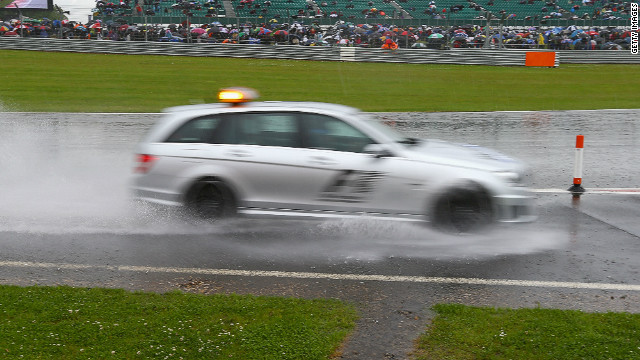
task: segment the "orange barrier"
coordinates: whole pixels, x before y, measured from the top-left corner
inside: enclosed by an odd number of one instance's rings
[[[525,66],[551,67],[555,67],[556,53],[554,52],[526,52]]]

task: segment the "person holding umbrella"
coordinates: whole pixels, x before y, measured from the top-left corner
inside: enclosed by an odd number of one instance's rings
[[[391,50],[393,51],[398,49],[398,45],[390,38],[387,38],[381,48],[387,50]]]

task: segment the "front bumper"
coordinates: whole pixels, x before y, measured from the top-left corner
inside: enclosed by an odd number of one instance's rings
[[[503,196],[499,196],[495,197],[496,209],[496,221],[501,222],[515,223],[522,222],[531,222],[536,220],[537,216],[535,212],[534,197],[527,195],[507,195]]]

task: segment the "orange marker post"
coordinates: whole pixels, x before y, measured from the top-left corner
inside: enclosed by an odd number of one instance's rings
[[[582,177],[583,161],[584,139],[584,135],[577,135],[576,140],[576,146],[575,159],[573,179],[573,185],[567,190],[575,195],[584,193],[586,190],[582,186]]]

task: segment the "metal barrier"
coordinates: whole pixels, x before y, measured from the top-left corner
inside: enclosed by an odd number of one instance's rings
[[[43,38],[0,38],[0,49],[93,53],[127,54],[138,55],[158,55],[279,59],[331,61],[379,62],[394,63],[488,65],[511,66],[524,66],[527,51],[549,51],[530,49],[525,50],[513,49],[494,50],[476,49],[457,49],[445,50],[423,49],[398,49],[393,51],[374,48],[332,47],[289,45],[256,45],[236,44],[143,42],[100,40],[75,40]],[[579,63],[640,64],[640,56],[631,54],[630,51],[620,50],[615,51],[605,50],[586,51],[582,50],[563,50],[555,52],[561,63]]]

